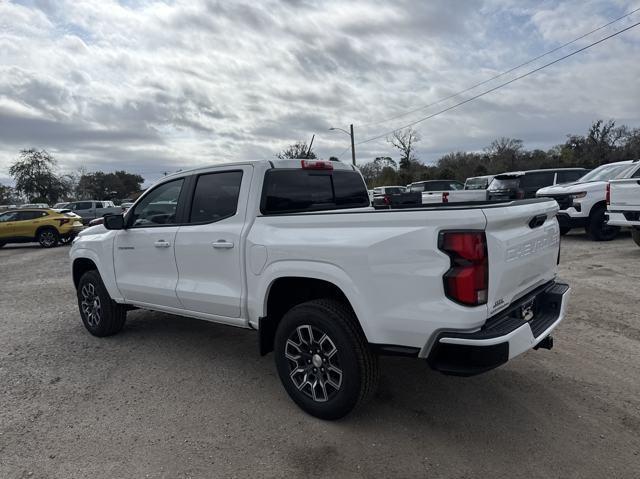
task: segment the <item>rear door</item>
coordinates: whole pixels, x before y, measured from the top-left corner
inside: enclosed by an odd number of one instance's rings
[[[486,231],[489,262],[489,287],[487,303],[490,315],[508,306],[511,302],[555,277],[559,250],[559,228],[555,215],[559,209],[557,203],[552,200],[540,202],[532,201],[515,203],[511,205],[483,209],[487,222]]]
[[[243,292],[243,266],[241,260],[243,251],[242,234],[245,225],[247,204],[253,167],[246,165],[227,168],[220,168],[195,176],[186,215],[185,223],[177,231],[175,253],[179,276],[177,287],[177,295],[185,309],[228,318],[241,318],[241,300]]]
[[[114,264],[116,275],[117,286],[127,301],[174,308],[182,308],[175,291],[178,280],[178,273],[175,260],[174,246],[176,234],[179,228],[178,223],[181,219],[181,211],[179,205],[183,204],[184,177],[160,184],[147,193],[126,216],[127,229],[117,232],[114,248]]]

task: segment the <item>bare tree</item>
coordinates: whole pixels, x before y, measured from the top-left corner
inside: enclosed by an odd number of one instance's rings
[[[400,169],[409,169],[412,162],[417,160],[415,153],[415,143],[421,140],[419,133],[411,127],[401,130],[397,130],[389,137],[387,137],[387,142],[400,151],[402,155],[399,162]]]
[[[276,157],[280,159],[306,159],[304,158],[315,159],[316,156],[312,149],[310,150],[306,142],[298,141],[287,148],[276,154]]]

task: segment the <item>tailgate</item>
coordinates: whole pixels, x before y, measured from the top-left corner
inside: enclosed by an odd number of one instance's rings
[[[530,200],[489,208],[482,208],[487,220],[486,232],[489,263],[488,312],[493,315],[530,291],[554,278],[556,274],[559,248],[559,228],[555,215],[559,209],[555,200]]]
[[[610,181],[610,201],[609,210],[622,212],[627,211],[640,211],[640,179],[636,178],[630,178]]]

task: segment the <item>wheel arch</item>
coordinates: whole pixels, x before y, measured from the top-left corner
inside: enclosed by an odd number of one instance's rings
[[[60,233],[57,228],[53,225],[49,224],[45,225],[42,225],[37,228],[33,237],[37,239],[40,233],[45,230],[53,230],[59,235],[61,234]]]
[[[72,272],[73,282],[76,289],[77,289],[81,277],[88,271],[95,270],[99,272],[97,264],[92,260],[88,258],[84,257],[74,259],[72,266]]]
[[[360,297],[351,281],[351,288],[334,275],[320,272],[300,269],[295,270],[270,277],[261,296],[262,300],[257,314],[258,318],[258,328],[260,343],[260,354],[264,355],[273,350],[273,341],[276,329],[280,321],[286,312],[294,306],[313,299],[328,298],[336,299],[347,305],[355,315],[357,322],[366,339],[367,337],[366,325],[360,320],[366,316],[364,310],[355,298]],[[318,265],[314,264],[314,269],[318,270]],[[346,275],[343,270],[339,270],[342,275]]]

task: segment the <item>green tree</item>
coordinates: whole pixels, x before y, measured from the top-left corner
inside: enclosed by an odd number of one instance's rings
[[[13,163],[9,169],[10,175],[14,178],[16,186],[16,190],[26,196],[30,202],[45,202],[49,204],[54,204],[61,197],[68,192],[68,185],[56,174],[57,164],[56,160],[45,150],[39,150],[33,149],[21,150],[18,159]]]
[[[18,198],[14,188],[0,184],[0,204],[14,204],[18,202]]]

